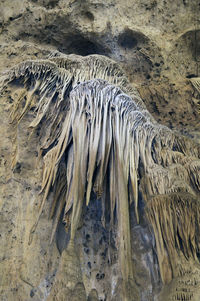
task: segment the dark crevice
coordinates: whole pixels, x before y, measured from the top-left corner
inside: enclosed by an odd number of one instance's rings
[[[67,37],[67,40],[70,41],[67,47],[66,46],[66,50],[68,53],[72,53],[80,55],[85,56],[92,54],[100,54],[105,55],[107,51],[104,48],[104,47],[99,44],[98,43],[91,40],[82,36],[83,35],[72,35]]]
[[[129,29],[125,29],[124,32],[121,33],[118,37],[118,43],[121,47],[131,49],[137,46],[138,42],[133,31]]]
[[[128,28],[125,28],[123,32],[118,35],[117,41],[119,46],[125,49],[134,49],[134,48],[139,51],[145,46],[143,45],[147,46],[145,47],[148,51],[150,47],[146,47],[149,45],[149,40],[143,33],[136,31],[134,31]]]
[[[33,2],[38,5],[46,8],[47,9],[52,9],[56,7],[59,3],[60,0],[31,0],[31,2]]]

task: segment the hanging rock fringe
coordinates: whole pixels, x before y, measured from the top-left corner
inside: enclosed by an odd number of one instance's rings
[[[94,191],[102,200],[102,207],[105,208],[105,202],[109,202],[110,214],[110,225],[113,226],[115,208],[117,213],[119,252],[122,277],[126,283],[133,275],[131,253],[130,224],[129,212],[130,204],[134,203],[136,219],[139,223],[138,200],[138,189],[142,194],[142,198],[146,202],[147,216],[153,227],[161,276],[164,283],[168,282],[176,275],[175,259],[179,251],[183,252],[186,258],[193,256],[196,260],[196,255],[199,250],[199,210],[198,204],[200,189],[200,147],[186,138],[177,136],[166,127],[159,125],[149,113],[135,89],[129,85],[126,77],[115,62],[101,56],[94,55],[83,58],[75,55],[65,56],[57,53],[47,60],[23,62],[2,76],[4,86],[8,84],[22,86],[22,92],[14,102],[11,116],[12,122],[19,123],[31,108],[35,115],[30,125],[31,129],[44,128],[40,135],[40,146],[41,152],[45,150],[42,186],[43,197],[38,216],[30,234],[30,244],[51,187],[54,187],[54,199],[49,217],[56,216],[52,235],[53,239],[61,213],[64,207],[64,217],[67,227],[71,226],[71,238],[73,242],[81,216],[83,207],[89,205],[91,192]]]
[[[200,93],[200,78],[198,77],[194,78],[191,78],[190,81],[196,90]]]
[[[190,195],[191,194],[176,194],[155,196],[147,203],[146,211],[148,218],[152,225],[153,230],[155,234],[156,244],[161,276],[163,282],[170,282],[171,279],[179,274],[179,270],[177,268],[177,260],[181,251],[188,260],[191,256],[197,261],[197,254],[200,250],[200,239],[199,235],[200,231],[200,210],[198,200]]]
[[[200,78],[198,77],[194,78],[191,78],[190,81],[193,86],[200,95]],[[198,109],[199,115],[200,113],[200,100],[198,99],[196,100],[195,101],[196,105],[197,103]]]

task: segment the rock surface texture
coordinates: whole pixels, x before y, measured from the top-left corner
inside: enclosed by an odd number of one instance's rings
[[[199,2],[184,0],[179,1],[151,0],[132,1],[110,0],[106,1],[92,0],[77,1],[55,0],[0,0],[0,120],[0,300],[11,301],[17,300],[98,301],[200,301],[200,295],[200,121],[200,35]]]

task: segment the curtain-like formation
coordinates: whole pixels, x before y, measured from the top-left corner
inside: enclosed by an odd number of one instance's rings
[[[34,117],[30,125],[30,130],[41,129],[39,147],[43,153],[44,167],[42,184],[43,200],[30,236],[31,240],[51,187],[54,187],[54,199],[51,209],[50,216],[56,218],[52,235],[53,239],[61,213],[64,207],[64,220],[71,233],[71,240],[74,239],[81,215],[83,207],[89,205],[91,192],[95,192],[102,201],[102,208],[109,208],[110,220],[110,228],[117,222],[118,232],[119,256],[123,281],[133,278],[131,252],[130,217],[129,211],[131,203],[134,203],[136,220],[139,224],[138,193],[140,189],[142,199],[146,205],[146,214],[154,232],[161,277],[163,282],[169,282],[176,274],[176,260],[180,251],[187,257],[193,256],[196,260],[199,252],[199,222],[200,168],[200,147],[188,139],[177,135],[167,128],[156,123],[145,107],[136,90],[130,86],[126,77],[117,65],[110,60],[100,56],[89,56],[84,58],[77,56],[54,56],[47,60],[23,62],[2,76],[3,87],[9,84],[20,90],[19,97],[14,102],[11,114],[12,123],[19,123],[29,110],[34,111]],[[14,157],[13,164],[17,161]],[[116,210],[116,222],[114,216]]]

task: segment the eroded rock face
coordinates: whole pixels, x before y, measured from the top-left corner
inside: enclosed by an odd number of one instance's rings
[[[183,182],[184,197],[172,195],[170,201],[163,196],[162,205],[155,199],[152,207],[147,195],[162,194],[159,184],[159,172],[145,175],[141,164],[138,172],[139,184],[139,200],[140,224],[136,222],[134,203],[130,209],[131,258],[134,269],[134,278],[126,287],[128,300],[199,300],[199,278],[198,249],[198,215],[199,187],[198,173],[199,147],[196,143],[199,139],[198,91],[191,85],[189,78],[198,77],[199,55],[199,28],[197,12],[198,4],[184,1],[179,5],[173,2],[157,1],[139,1],[123,3],[119,1],[44,1],[1,1],[1,30],[0,67],[2,72],[25,60],[50,59],[66,70],[79,69],[86,73],[87,66],[81,58],[71,56],[71,64],[62,65],[63,54],[73,54],[85,56],[92,54],[102,55],[111,58],[124,69],[124,74],[102,74],[102,78],[110,83],[111,77],[115,80],[114,84],[122,88],[129,86],[125,92],[133,98],[142,99],[150,112],[158,122],[194,139],[186,141],[184,148],[177,141],[172,149],[173,156],[165,148],[159,158],[155,150],[154,159],[156,164],[168,169],[168,174],[177,176],[176,180]],[[102,221],[102,206],[100,201],[95,195],[91,196],[93,202],[85,209],[76,234],[75,249],[68,247],[70,236],[66,232],[61,218],[53,241],[50,245],[55,219],[48,220],[50,208],[55,197],[54,188],[50,190],[31,243],[29,241],[31,229],[37,218],[42,197],[39,193],[42,183],[43,162],[39,150],[41,131],[43,135],[48,128],[42,127],[33,132],[28,127],[35,117],[34,106],[27,110],[19,124],[10,124],[13,105],[20,96],[26,97],[27,87],[31,93],[32,86],[24,86],[17,81],[7,85],[2,91],[1,100],[1,179],[1,217],[0,221],[1,235],[1,261],[0,272],[3,276],[0,283],[2,300],[123,300],[121,270],[119,256],[118,231],[116,226],[110,236],[109,227],[109,215]],[[191,218],[186,236],[177,226],[169,233],[167,224],[180,222],[182,226],[185,218]],[[164,209],[168,218],[172,212],[170,208],[179,213],[171,219],[160,220]],[[144,188],[152,178],[158,192]],[[182,165],[172,172],[170,161]],[[155,209],[158,213],[159,223],[151,214]],[[20,113],[20,108],[16,107],[13,117]],[[191,167],[189,175],[184,174],[186,169]],[[139,100],[141,111],[146,109]],[[178,205],[165,206],[172,201]],[[179,259],[172,263],[173,256]],[[148,207],[149,219],[145,212]],[[105,66],[110,64],[105,58]],[[193,169],[195,177],[190,176]],[[193,195],[187,197],[186,192]],[[175,235],[179,238],[173,241]],[[177,250],[173,254],[173,247]]]

